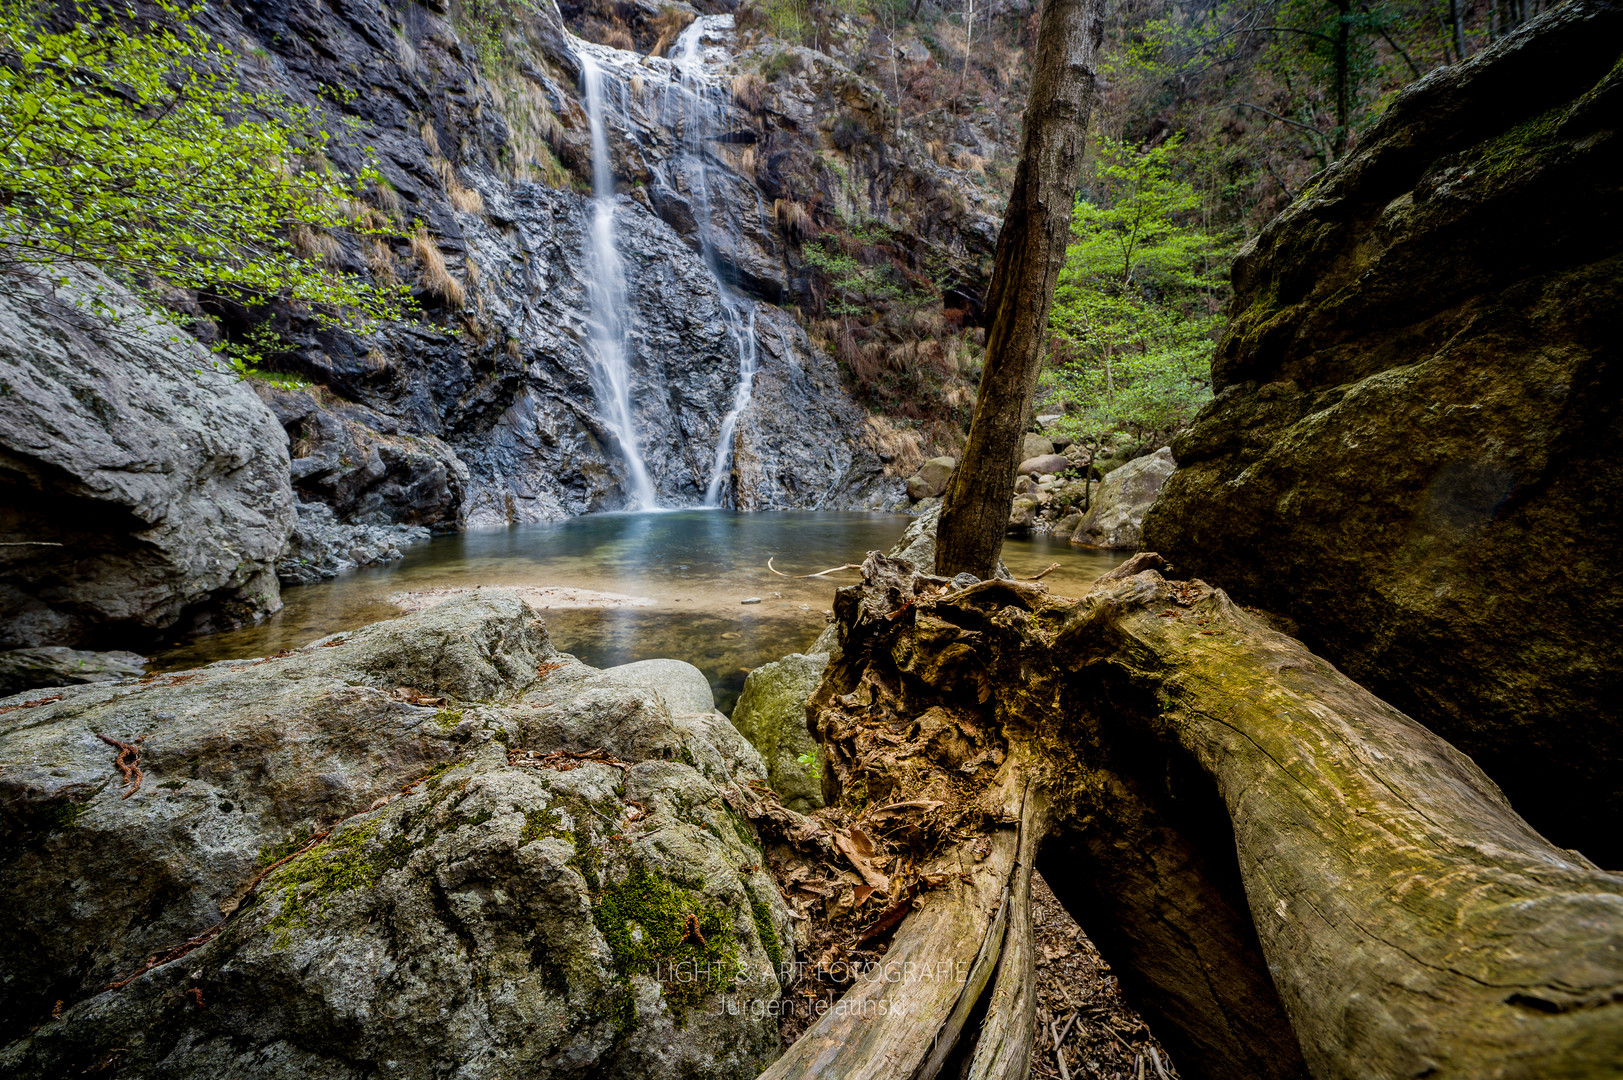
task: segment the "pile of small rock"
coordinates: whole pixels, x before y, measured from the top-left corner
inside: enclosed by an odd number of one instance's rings
[[[299,502],[298,519],[276,564],[278,579],[285,585],[313,584],[357,567],[394,561],[403,557],[402,547],[430,537],[430,530],[424,527],[396,524],[349,524],[338,521],[334,511],[326,504]]]

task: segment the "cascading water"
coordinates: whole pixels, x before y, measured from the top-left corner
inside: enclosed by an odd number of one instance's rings
[[[730,409],[722,419],[704,500],[705,506],[719,506],[738,420],[751,401],[759,356],[754,307],[722,279],[714,242],[710,187],[711,159],[707,143],[719,134],[726,113],[730,88],[706,73],[702,39],[733,27],[732,15],[699,16],[682,33],[667,54],[677,69],[683,152],[681,163],[694,199],[694,212],[703,260],[717,288],[725,324],[739,356],[739,375]]]
[[[593,167],[593,210],[588,243],[588,332],[594,351],[593,370],[594,389],[627,462],[629,488],[628,509],[656,509],[657,497],[636,438],[631,402],[627,315],[628,308],[624,267],[615,243],[615,185],[609,154],[601,70],[589,51],[578,52],[586,93]]]

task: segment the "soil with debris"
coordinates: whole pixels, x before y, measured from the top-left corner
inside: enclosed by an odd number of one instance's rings
[[[1033,876],[1032,896],[1037,954],[1036,977],[1039,1003],[1032,1057],[1032,1077],[1066,1080],[1169,1080],[1178,1076],[1166,1050],[1152,1037],[1146,1022],[1124,1001],[1119,984],[1105,961],[1038,874]],[[1056,1036],[1061,1036],[1062,1065],[1055,1051]]]

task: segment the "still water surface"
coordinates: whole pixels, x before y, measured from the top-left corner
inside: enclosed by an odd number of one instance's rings
[[[750,668],[808,647],[821,631],[836,588],[856,580],[854,571],[816,579],[776,576],[766,566],[798,576],[861,560],[869,550],[889,550],[911,519],[900,515],[854,512],[739,513],[717,510],[592,515],[559,522],[443,536],[412,546],[398,563],[356,570],[327,583],[284,589],[284,609],[254,626],[192,640],[152,656],[152,669],[172,670],[220,660],[263,656],[403,613],[388,597],[404,591],[451,587],[568,586],[647,598],[648,606],[621,608],[552,608],[544,616],[555,646],[601,668],[661,656],[692,662],[709,677],[723,712],[730,712]],[[1093,579],[1120,563],[1122,554],[1075,549],[1067,543],[1038,537],[1006,541],[1003,559],[1017,576],[1033,574],[1055,561],[1062,567],[1043,579],[1057,595],[1079,595]]]

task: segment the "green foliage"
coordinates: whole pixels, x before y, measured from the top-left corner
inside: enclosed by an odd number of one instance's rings
[[[56,11],[72,22],[45,24],[42,11],[24,0],[0,0],[0,274],[54,285],[64,283],[67,264],[95,265],[136,290],[148,306],[164,286],[220,292],[249,301],[279,296],[311,304],[318,318],[348,320],[364,328],[372,320],[397,316],[406,302],[404,289],[375,286],[332,269],[327,251],[298,251],[287,237],[299,226],[323,236],[336,229],[382,235],[377,215],[358,201],[374,171],[343,177],[326,157],[327,136],[312,109],[240,87],[235,75],[236,56],[204,34],[190,19],[194,9],[159,0],[156,19],[138,18],[132,9],[101,9],[79,2]],[[98,304],[104,318],[120,317],[108,304]]]
[[[1051,365],[1044,381],[1051,395],[1070,399],[1072,435],[1096,435],[1113,430],[1128,431],[1141,441],[1183,425],[1210,396],[1209,362],[1212,345],[1222,326],[1218,300],[1227,253],[1223,243],[1198,224],[1199,197],[1192,187],[1172,175],[1181,140],[1175,138],[1143,152],[1108,138],[1100,138],[1092,187],[1074,208],[1072,240],[1058,284],[1051,316]]]
[[[829,313],[845,318],[866,313],[872,309],[874,303],[896,299],[902,292],[889,275],[885,266],[868,264],[849,252],[833,234],[825,234],[819,240],[810,242],[803,247],[802,254],[806,264],[825,276],[834,290],[835,297],[825,308]],[[869,238],[855,228],[847,243],[858,244]]]
[[[815,752],[808,751],[797,756],[797,761],[805,770],[808,776],[815,780],[820,780],[822,775],[821,766]]]

